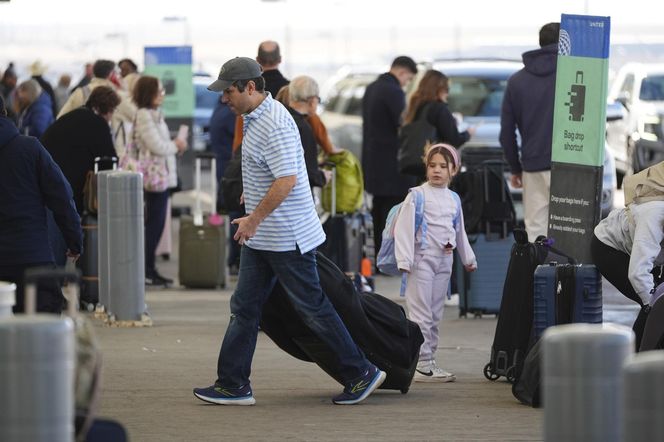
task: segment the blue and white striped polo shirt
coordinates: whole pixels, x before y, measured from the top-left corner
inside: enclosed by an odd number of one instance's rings
[[[302,146],[297,126],[286,108],[268,94],[263,102],[249,114],[244,115],[244,133],[242,147],[242,167],[245,208],[247,213],[252,213],[265,196],[276,178],[295,175],[298,181],[290,193],[276,209],[261,222],[254,237],[247,241],[246,245],[254,249],[279,252],[295,250],[297,245],[302,253],[306,253],[324,242],[325,237],[315,209],[307,175]]]

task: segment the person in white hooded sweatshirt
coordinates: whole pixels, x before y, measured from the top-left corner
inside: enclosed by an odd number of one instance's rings
[[[425,156],[427,182],[410,190],[399,212],[395,225],[395,253],[399,269],[407,273],[405,293],[409,318],[418,324],[424,337],[424,342],[420,348],[419,360],[413,380],[425,382],[450,382],[456,379],[455,375],[437,366],[435,356],[439,338],[439,324],[443,316],[444,302],[451,276],[454,250],[456,248],[466,271],[473,272],[477,267],[477,260],[466,236],[459,196],[447,187],[460,168],[459,155],[454,147],[442,143],[431,146]],[[416,232],[416,219],[417,199],[416,192],[423,196],[423,213],[419,227]]]

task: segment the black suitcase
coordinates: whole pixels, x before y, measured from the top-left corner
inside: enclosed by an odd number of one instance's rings
[[[81,271],[80,298],[80,304],[83,309],[89,311],[93,311],[99,302],[99,282],[98,255],[99,251],[98,244],[98,219],[96,213],[84,213],[81,219],[81,225],[83,232],[83,251],[78,264]],[[117,169],[117,157],[95,157],[94,170],[95,174],[99,171],[104,170]]]
[[[540,245],[528,241],[527,233],[521,229],[515,229],[514,234],[514,243],[512,247],[507,271],[503,288],[498,319],[489,361],[484,368],[484,376],[490,380],[496,380],[501,376],[505,376],[509,382],[514,382],[518,376],[522,362],[528,349],[533,319],[533,297],[534,275],[535,269],[546,259],[546,250]]]
[[[524,229],[518,228],[513,233],[515,242],[511,250],[509,263],[505,278],[495,335],[491,350],[490,360],[484,368],[484,376],[490,380],[496,380],[501,376],[505,376],[509,382],[514,382],[520,376],[524,360],[533,342],[532,334],[534,313],[534,275],[537,267],[552,260],[558,261],[563,260],[573,263],[574,259],[552,246],[551,241],[543,236],[538,237],[533,243],[529,242],[527,233]]]
[[[361,262],[366,249],[363,247],[364,241],[367,236],[365,232],[366,228],[365,215],[359,212],[344,214],[336,213],[336,169],[333,168],[331,186],[332,191],[331,212],[328,219],[324,222],[323,226],[326,236],[326,241],[317,249],[336,264],[342,271],[350,273],[360,272],[361,268]],[[373,224],[371,221],[371,229],[373,232]]]
[[[402,307],[390,300],[374,293],[358,293],[351,280],[321,253],[317,253],[317,264],[322,288],[335,308],[355,342],[363,351],[369,360],[387,373],[386,381],[378,388],[399,390],[403,393],[408,392],[415,370],[423,338],[418,325],[408,319]],[[314,335],[294,310],[281,284],[277,284],[263,308],[260,328],[282,349],[293,356],[304,361],[314,362],[338,382],[342,383],[335,355],[327,346]]]
[[[653,305],[642,308],[636,321],[634,326],[634,330],[638,338],[637,343],[637,351],[643,351],[664,349],[664,297],[660,297]]]

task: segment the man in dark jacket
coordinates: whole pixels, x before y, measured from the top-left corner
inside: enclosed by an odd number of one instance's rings
[[[289,85],[289,80],[282,75],[278,68],[281,61],[280,48],[277,42],[273,41],[264,41],[260,43],[256,60],[261,66],[263,70],[262,76],[265,80],[265,87],[266,91],[270,92],[273,98],[277,95],[278,91],[284,86]]]
[[[552,143],[553,118],[557,60],[557,46],[560,27],[560,23],[549,23],[542,27],[539,34],[540,49],[523,53],[523,60],[525,67],[510,77],[504,95],[501,118],[500,142],[511,169],[511,183],[514,188],[523,188],[524,221],[529,238],[533,239],[540,235],[547,235]],[[517,129],[521,138],[520,149],[517,140]]]
[[[36,138],[20,135],[15,125],[7,118],[4,103],[0,97],[0,280],[17,283],[15,312],[24,311],[24,296],[23,275],[27,268],[54,264],[54,258],[50,248],[47,221],[47,209],[51,210],[57,224],[65,239],[68,248],[67,255],[75,259],[80,255],[82,248],[82,233],[80,220],[73,201],[71,188],[57,165]],[[57,283],[39,285],[37,296],[37,311],[60,313],[63,305],[62,293]]]
[[[362,164],[366,190],[373,195],[372,206],[372,213],[374,228],[374,242],[377,252],[380,248],[383,230],[388,212],[393,206],[403,201],[410,187],[416,185],[415,177],[400,175],[397,163],[398,141],[398,131],[401,124],[402,114],[406,104],[403,88],[409,83],[417,72],[417,66],[411,58],[406,56],[399,56],[393,61],[389,72],[383,74],[366,88],[362,103],[363,131]]]

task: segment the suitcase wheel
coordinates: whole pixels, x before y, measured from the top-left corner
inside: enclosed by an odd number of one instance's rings
[[[406,394],[409,390],[409,388],[407,387],[405,387],[400,390],[401,394]]]
[[[507,381],[512,384],[515,384],[517,379],[516,378],[516,366],[512,366],[507,369],[506,374]]]
[[[485,377],[489,380],[493,381],[497,380],[500,376],[493,371],[493,367],[491,363],[487,363],[484,368],[483,372]]]

